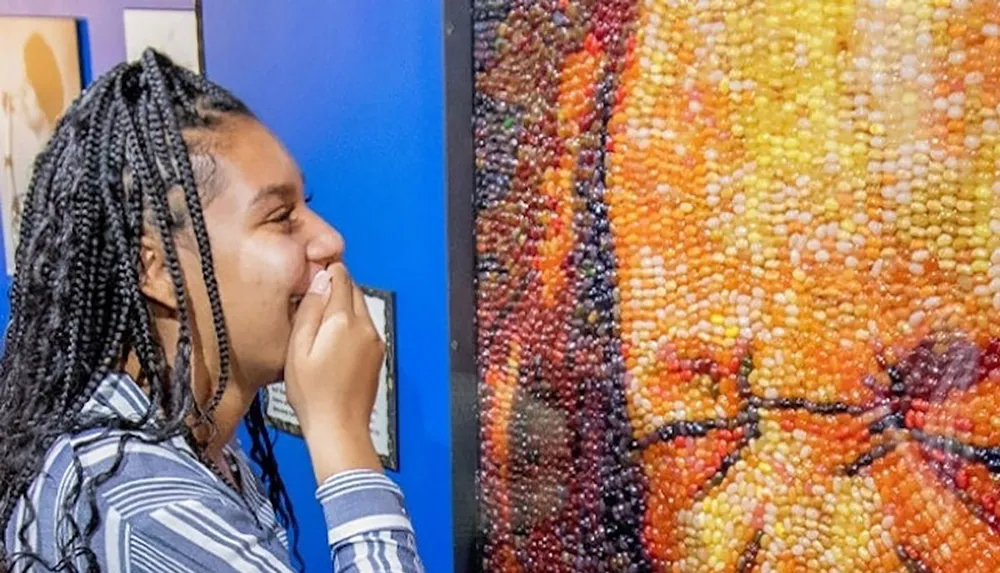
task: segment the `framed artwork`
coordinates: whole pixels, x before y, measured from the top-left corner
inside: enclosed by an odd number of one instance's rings
[[[476,330],[480,449],[475,530],[477,570],[596,571],[1000,571],[1000,176],[1000,59],[999,3],[959,1],[855,2],[784,2],[584,1],[532,2],[474,2],[472,35],[456,30],[450,43],[471,39],[474,75],[474,98],[451,86],[450,124],[467,126],[463,112],[471,101],[474,163]],[[456,188],[472,178],[455,172]]]
[[[123,11],[126,51],[126,58],[131,61],[139,59],[143,51],[148,47],[152,47],[170,57],[175,63],[198,73],[203,73],[204,61],[201,42],[199,9],[190,10],[176,9],[136,9],[128,8]]]
[[[7,272],[13,274],[15,253],[19,234],[20,222],[35,157],[42,149],[54,130],[57,120],[81,91],[81,71],[76,21],[70,18],[19,17],[0,17],[0,160],[0,204],[2,208],[2,230]]]
[[[394,295],[388,291],[362,286],[366,303],[374,324],[386,345],[385,358],[380,374],[378,389],[369,428],[374,445],[384,467],[397,472],[399,468],[397,430],[396,353]],[[264,404],[265,416],[268,423],[274,427],[294,435],[302,436],[298,420],[287,400],[284,382],[278,382],[265,389]]]

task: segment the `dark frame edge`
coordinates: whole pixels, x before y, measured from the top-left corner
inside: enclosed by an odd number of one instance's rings
[[[203,14],[203,0],[194,0],[194,8],[197,29],[196,33],[198,45],[198,55],[200,75],[207,78],[205,50]]]
[[[462,573],[482,572],[478,493],[479,434],[475,315],[475,213],[473,200],[475,172],[473,121],[474,85],[472,0],[443,0],[443,9],[446,199],[450,362],[450,384],[453,533],[454,571]]]
[[[400,459],[398,447],[398,394],[396,338],[396,296],[394,291],[361,285],[360,287],[363,293],[382,300],[385,305],[384,319],[386,323],[386,346],[385,351],[387,374],[387,384],[386,393],[388,425],[387,430],[387,436],[389,452],[387,456],[379,455],[385,469],[396,472],[400,472]]]

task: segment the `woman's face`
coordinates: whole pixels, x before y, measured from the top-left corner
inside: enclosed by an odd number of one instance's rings
[[[208,134],[217,164],[211,197],[203,211],[226,324],[230,340],[234,375],[239,382],[256,387],[280,379],[293,319],[300,298],[307,290],[312,276],[320,269],[342,257],[344,249],[343,238],[306,205],[303,179],[298,166],[278,140],[259,122],[248,117],[228,116],[222,125]],[[218,347],[214,333],[211,308],[190,223],[179,240],[179,254],[191,301],[196,343],[201,348],[200,359],[211,374],[217,372]]]

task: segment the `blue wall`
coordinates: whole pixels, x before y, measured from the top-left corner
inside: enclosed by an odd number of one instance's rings
[[[306,173],[315,208],[347,237],[347,261],[358,282],[396,292],[400,472],[391,474],[405,493],[428,572],[453,571],[452,482],[448,347],[444,145],[443,38],[440,0],[297,0],[294,4],[260,0],[212,0],[204,3],[204,31],[207,75],[240,95],[286,144]],[[279,434],[278,447],[282,473],[289,486],[303,533],[302,547],[308,571],[329,571],[329,561],[321,513],[313,497],[315,485],[304,444],[297,438]],[[0,13],[30,10],[22,1],[0,0]],[[8,322],[8,300],[0,296],[0,325]],[[7,278],[1,276],[0,289],[7,291]],[[94,74],[106,67],[95,64]]]
[[[428,572],[452,571],[452,528],[444,149],[443,40],[440,0],[307,0],[289,4],[263,0],[214,0],[204,3],[204,32],[207,76],[236,92],[276,132],[301,164],[314,197],[314,207],[343,233],[347,241],[347,262],[358,282],[396,292],[397,316],[400,473],[391,475],[404,489]],[[304,530],[303,546],[309,570],[329,570],[324,528],[313,495],[315,485],[303,441],[281,434],[278,453]]]

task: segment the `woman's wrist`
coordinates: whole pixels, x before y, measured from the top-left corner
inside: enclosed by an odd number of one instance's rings
[[[373,444],[367,426],[363,430],[356,428],[342,428],[335,424],[315,425],[302,429],[310,455],[317,483],[322,484],[330,477],[346,471],[363,469],[382,472],[382,465]]]

